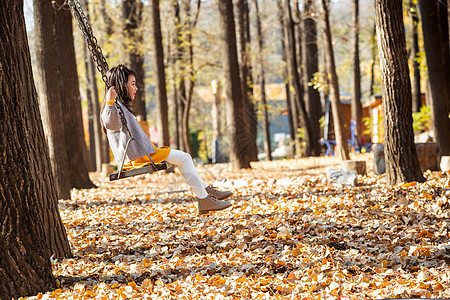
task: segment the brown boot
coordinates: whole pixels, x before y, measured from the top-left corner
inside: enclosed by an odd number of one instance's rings
[[[211,195],[220,200],[223,200],[233,195],[234,194],[230,191],[220,191],[216,189],[211,186],[209,186],[205,188],[206,192],[210,195]]]
[[[205,214],[211,211],[217,211],[225,209],[231,206],[231,204],[229,201],[225,201],[219,200],[213,196],[212,195],[208,195],[208,196],[204,198],[198,199],[198,209],[201,214]]]

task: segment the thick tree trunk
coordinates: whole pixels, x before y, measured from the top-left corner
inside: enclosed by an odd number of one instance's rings
[[[360,28],[359,19],[359,0],[352,0],[352,26],[353,58],[353,89],[351,107],[351,112],[352,118],[357,124],[355,135],[361,140],[363,136],[362,107],[361,100],[361,78],[360,69],[359,46],[359,26]]]
[[[143,5],[141,0],[124,0],[122,4],[122,17],[124,20],[125,52],[128,53],[129,59],[129,67],[136,72],[136,85],[138,89],[136,94],[136,98],[133,102],[133,110],[136,116],[139,121],[147,121],[145,103],[145,85],[144,81],[145,77],[144,64],[144,58],[141,52],[141,48],[143,45],[143,30],[140,26],[142,19],[142,11]]]
[[[161,25],[160,19],[159,0],[151,0],[152,22],[152,31],[153,43],[155,52],[154,55],[155,75],[156,93],[158,112],[158,146],[170,145],[168,117],[168,110],[167,97],[165,73],[164,58],[164,54],[162,42]]]
[[[264,147],[267,157],[267,161],[272,161],[272,150],[271,143],[270,126],[266,95],[265,90],[265,83],[264,60],[263,56],[264,42],[262,32],[261,18],[259,9],[258,4],[258,0],[253,0],[255,8],[256,24],[257,30],[257,39],[259,47],[258,51],[258,58],[260,71],[259,76],[261,95],[261,100],[263,115],[263,123],[264,143]]]
[[[63,96],[59,87],[55,89],[55,84],[58,86],[60,76],[58,66],[59,61],[55,59],[58,55],[54,33],[55,15],[57,11],[53,7],[51,1],[34,1],[34,14],[36,42],[36,54],[38,70],[37,78],[40,82],[40,109],[47,139],[53,172],[56,179],[58,194],[58,199],[70,199],[70,194],[71,184],[69,179],[66,175],[69,171],[67,151],[65,141],[65,124],[63,121]]]
[[[72,26],[72,16],[70,10],[61,9],[57,11],[55,21],[55,34],[57,54],[57,60],[59,63],[59,80],[62,93],[62,99],[63,119],[65,135],[65,141],[69,166],[69,171],[66,175],[69,179],[71,187],[76,188],[91,188],[95,187],[89,177],[87,163],[89,158],[84,137],[84,132],[82,123],[81,102],[75,56]],[[58,6],[63,4],[64,0],[59,0]]]
[[[70,249],[66,234],[58,212],[57,193],[55,186],[55,179],[52,173],[48,148],[44,135],[32,73],[31,61],[25,27],[23,11],[23,1],[7,1],[0,3],[0,71],[0,141],[0,195],[0,276],[0,299],[18,298],[46,291],[54,285],[50,256],[54,253],[59,257],[70,254]]]
[[[223,48],[222,46],[223,63],[223,67],[225,79],[225,86],[227,106],[227,123],[230,146],[230,159],[233,169],[250,168],[250,162],[245,155],[246,149],[249,145],[248,137],[244,128],[245,124],[243,116],[241,83],[239,73],[239,67],[237,55],[236,38],[234,17],[232,0],[223,0],[218,3],[220,18],[220,25],[222,32]]]
[[[331,75],[330,82],[330,97],[333,120],[334,129],[336,145],[336,156],[342,160],[348,160],[349,158],[347,143],[343,135],[343,125],[340,104],[339,85],[336,70],[333,50],[331,33],[329,19],[328,7],[327,0],[321,0],[324,17],[323,15],[324,22],[325,52],[327,64],[327,73]]]
[[[239,32],[240,56],[240,70],[241,86],[243,98],[244,115],[246,122],[246,126],[249,143],[246,154],[249,161],[258,161],[257,155],[258,153],[257,144],[257,129],[258,123],[255,106],[253,102],[253,79],[250,52],[250,45],[251,41],[250,32],[249,5],[247,0],[238,0],[237,5]]]
[[[382,74],[383,90],[384,125],[385,153],[386,169],[388,184],[393,185],[403,182],[417,181],[421,182],[425,181],[418,161],[414,139],[412,124],[411,91],[405,40],[402,5],[402,0],[375,0],[375,8],[378,43],[378,47],[380,55],[380,63]]]
[[[431,91],[431,109],[433,117],[433,127],[436,140],[440,147],[441,155],[446,156],[450,155],[450,121],[449,117],[450,107],[450,67],[448,31],[447,17],[443,18],[441,14],[447,13],[446,8],[442,6],[439,1],[426,1],[420,0],[419,4],[422,20],[422,24],[424,40],[424,44],[427,62],[429,82]]]
[[[419,112],[421,107],[421,89],[420,82],[421,78],[420,73],[419,64],[417,60],[419,51],[418,38],[418,26],[419,20],[418,16],[417,7],[413,0],[410,0],[409,6],[410,6],[409,13],[410,11],[411,17],[411,57],[413,69],[412,95],[412,112]]]
[[[299,126],[300,121],[305,132],[306,151],[305,156],[311,156],[310,146],[310,142],[312,138],[309,118],[306,110],[306,106],[303,97],[303,92],[298,71],[298,65],[297,61],[295,37],[290,2],[289,0],[285,0],[283,5],[284,15],[284,23],[286,31],[287,51],[288,67],[295,93],[292,99],[295,104],[295,110],[294,118],[302,118],[297,124]],[[296,150],[299,155],[300,145],[297,131],[295,134],[296,144]],[[292,105],[292,109],[294,110],[294,105]],[[296,130],[301,127],[297,126]]]
[[[321,148],[319,143],[320,135],[320,119],[323,113],[321,103],[319,91],[312,86],[308,84],[316,73],[318,72],[318,66],[317,27],[315,19],[316,12],[314,3],[316,2],[312,0],[305,0],[304,3],[303,32],[302,38],[303,46],[303,60],[304,64],[303,75],[303,80],[305,84],[305,101],[307,108],[310,123],[312,138],[310,142],[311,146],[311,155],[316,156],[321,155]]]

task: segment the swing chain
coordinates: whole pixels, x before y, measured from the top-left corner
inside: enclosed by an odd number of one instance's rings
[[[67,0],[68,4],[71,9],[72,14],[77,21],[78,25],[87,44],[93,59],[97,66],[97,70],[102,74],[102,79],[108,86],[106,73],[109,69],[108,65],[96,38],[93,34],[93,32],[88,20],[82,9],[80,2],[77,0]]]

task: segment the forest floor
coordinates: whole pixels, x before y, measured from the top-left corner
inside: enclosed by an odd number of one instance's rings
[[[388,187],[384,176],[376,176],[373,172],[373,153],[356,156],[368,162],[368,176],[358,176],[358,185],[353,187],[326,184],[326,167],[341,167],[335,158],[325,157],[252,163],[252,169],[231,172],[227,164],[200,166],[198,170],[203,179],[219,188],[233,191],[232,209],[199,216],[193,196],[179,173],[160,173],[110,182],[99,173],[92,173],[91,177],[100,188],[89,190],[73,190],[71,199],[60,201],[60,211],[74,255],[71,259],[53,261],[54,275],[57,280],[57,289],[27,299],[302,299],[374,299],[415,297],[438,298],[450,298],[450,173],[426,171],[426,183],[412,183]]]

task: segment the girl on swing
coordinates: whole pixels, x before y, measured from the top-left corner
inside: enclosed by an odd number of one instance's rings
[[[187,153],[167,147],[156,148],[146,135],[130,109],[131,103],[135,98],[137,89],[136,82],[136,73],[132,70],[128,69],[123,63],[110,69],[107,74],[108,85],[110,86],[106,94],[105,100],[101,110],[101,117],[102,125],[106,131],[110,147],[117,162],[121,162],[125,154],[125,159],[124,170],[145,165],[151,162],[146,154],[149,154],[155,164],[165,161],[178,167],[182,175],[192,190],[198,198],[198,209],[201,214],[225,209],[231,206],[231,203],[225,199],[231,196],[233,192],[227,191],[219,191],[208,185],[201,179],[194,166],[191,156]],[[126,153],[124,153],[127,141],[130,138],[126,130],[123,126],[117,109],[114,102],[117,98],[117,103],[122,109],[123,113],[132,136],[141,143],[145,151],[135,142],[131,142]]]

